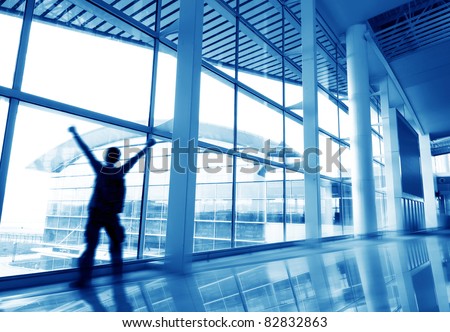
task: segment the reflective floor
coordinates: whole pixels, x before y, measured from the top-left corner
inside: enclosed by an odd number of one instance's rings
[[[80,291],[71,289],[64,283],[15,291],[0,292],[0,311],[14,312],[123,311],[191,312],[196,311],[219,312],[250,312],[307,311],[311,312],[362,311],[378,312],[385,311],[449,311],[450,293],[450,233],[439,232],[435,234],[326,242],[253,253],[193,263],[192,273],[184,276],[177,276],[160,270],[148,269],[126,275],[122,283],[110,285],[108,277],[97,278],[92,289]]]

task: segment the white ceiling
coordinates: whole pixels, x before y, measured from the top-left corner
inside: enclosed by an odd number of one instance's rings
[[[401,54],[386,60],[386,64],[390,67],[409,102],[413,112],[425,134],[429,134],[432,140],[446,137],[450,137],[450,39],[444,36],[437,39],[439,41],[432,44],[423,43]],[[350,0],[317,0],[317,8],[322,15],[339,37],[344,35],[349,26],[359,23],[367,23],[371,18],[409,2],[404,0],[382,0],[372,1]],[[441,11],[437,11],[437,18],[433,22],[433,28],[439,32],[450,26],[450,20],[449,15],[439,17]],[[372,79],[377,75],[382,75],[386,67],[372,55],[370,58]],[[445,7],[450,6],[447,0],[416,1],[410,3],[412,4],[428,5],[439,2]],[[417,27],[412,27],[410,34],[415,35]],[[401,30],[397,35],[392,35],[393,40],[400,35]],[[409,10],[414,11],[414,7],[410,6]],[[421,19],[425,15],[421,12]],[[407,27],[411,28],[412,24]]]

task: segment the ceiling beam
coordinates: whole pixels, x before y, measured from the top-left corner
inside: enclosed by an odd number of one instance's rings
[[[240,17],[239,30],[267,52],[269,54],[276,59],[282,64],[283,62],[282,60],[283,56],[281,51],[255,29],[252,29],[251,24],[247,22],[244,18]],[[221,0],[217,0],[213,1],[207,1],[207,4],[235,26],[237,25],[236,18],[236,13],[229,9],[228,5]],[[301,71],[299,67],[293,63],[287,58],[285,58],[285,66],[292,71],[301,77]]]
[[[392,69],[375,42],[369,32],[366,32],[365,37],[367,42],[383,66],[398,92],[405,106],[405,109],[409,116],[410,120],[412,120],[411,124],[414,128],[419,134],[424,135],[425,133],[423,127],[418,118],[416,113],[402,87],[399,81],[395,75]]]
[[[339,74],[343,76],[344,77],[346,77],[346,72],[341,66],[328,52],[323,49],[322,45],[319,44],[317,50],[330,64],[336,63]],[[291,11],[287,10],[284,11],[284,16],[285,20],[295,28],[299,34],[300,36],[301,34],[301,25],[299,21],[292,15]],[[276,8],[283,16],[283,11],[282,6],[278,0],[268,0],[269,4],[270,2],[274,8]],[[338,43],[335,44],[338,45]]]
[[[151,45],[154,45],[154,39],[156,36],[155,32],[138,21],[124,14],[124,13],[103,1],[95,0],[69,0],[75,5],[91,13],[122,30],[139,39]]]

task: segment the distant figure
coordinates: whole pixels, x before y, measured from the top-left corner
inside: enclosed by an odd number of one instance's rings
[[[94,258],[99,239],[100,230],[104,227],[110,239],[110,244],[109,249],[112,262],[113,273],[116,278],[120,278],[122,275],[123,260],[122,255],[122,244],[125,238],[125,229],[120,223],[120,219],[118,214],[122,212],[124,203],[125,193],[125,182],[124,177],[141,157],[145,155],[151,146],[156,143],[154,139],[149,139],[146,144],[146,147],[122,165],[116,165],[120,160],[121,153],[119,148],[115,147],[110,147],[104,151],[103,156],[105,163],[99,162],[85,143],[78,134],[76,128],[72,126],[68,130],[72,133],[75,140],[88,159],[96,175],[95,186],[88,208],[89,214],[85,232],[86,248],[79,260],[78,265],[80,269],[79,279],[70,285],[76,288],[84,288],[89,286],[91,281]]]

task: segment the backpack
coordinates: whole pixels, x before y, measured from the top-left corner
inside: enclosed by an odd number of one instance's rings
[[[123,209],[124,202],[125,196],[125,181],[122,172],[100,172],[97,176],[95,192],[95,201],[94,206],[108,212],[115,213],[121,213]]]

